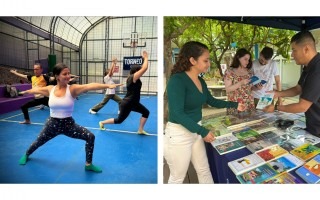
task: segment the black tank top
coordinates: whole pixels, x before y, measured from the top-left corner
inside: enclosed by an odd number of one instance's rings
[[[140,100],[140,93],[142,85],[142,83],[140,79],[138,79],[134,84],[133,79],[133,74],[129,76],[126,82],[127,92],[127,93],[123,99],[132,102],[139,102]]]

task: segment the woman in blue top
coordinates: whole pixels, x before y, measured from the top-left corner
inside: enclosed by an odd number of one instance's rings
[[[143,59],[143,63],[141,67],[139,66],[135,66],[130,69],[130,74],[126,81],[127,89],[127,93],[123,99],[120,105],[120,112],[117,118],[112,118],[102,121],[98,122],[101,130],[105,130],[104,124],[120,124],[127,118],[131,111],[137,112],[142,114],[138,130],[138,134],[146,134],[148,133],[144,131],[144,126],[148,118],[149,114],[150,113],[148,109],[140,103],[140,93],[142,85],[140,78],[147,70],[148,68],[148,55],[146,51],[143,51],[142,55]]]
[[[77,84],[69,85],[70,79],[71,79],[69,67],[62,63],[58,63],[53,70],[53,74],[57,82],[57,86],[51,85],[44,87],[40,87],[21,92],[22,94],[26,93],[31,94],[40,94],[49,97],[50,116],[41,132],[26,152],[19,161],[19,165],[25,165],[28,160],[28,157],[36,150],[47,142],[60,134],[63,134],[72,138],[81,139],[86,141],[85,149],[86,155],[85,171],[102,172],[100,168],[92,164],[95,136],[88,130],[80,125],[76,124],[72,116],[75,98],[81,94],[90,90],[97,90],[110,88],[114,88],[122,84],[115,84],[111,85],[107,84],[93,83],[81,85]]]
[[[165,130],[164,145],[164,155],[170,169],[170,175],[168,183],[183,183],[190,161],[192,162],[198,175],[199,183],[213,183],[213,179],[210,171],[205,148],[203,141],[210,143],[216,140],[212,132],[201,126],[202,112],[202,105],[206,103],[212,107],[223,108],[236,108],[240,110],[244,110],[244,105],[236,102],[225,101],[216,99],[211,95],[204,80],[198,74],[207,72],[210,65],[209,52],[207,46],[199,42],[192,41],[184,44],[179,53],[178,59],[171,72],[171,75],[167,85],[168,104],[169,114],[169,121],[166,126]]]

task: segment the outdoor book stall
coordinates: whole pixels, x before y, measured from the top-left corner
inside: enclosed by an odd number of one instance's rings
[[[303,183],[320,183],[320,167],[319,162],[320,158],[320,138],[313,135],[304,130],[305,126],[305,119],[304,114],[292,114],[280,112],[272,113],[264,113],[261,110],[249,115],[234,116],[229,115],[216,117],[210,116],[202,120],[203,125],[214,133],[216,137],[215,142],[205,144],[211,172],[215,183],[240,183],[244,184],[269,183],[288,183],[292,184]]]

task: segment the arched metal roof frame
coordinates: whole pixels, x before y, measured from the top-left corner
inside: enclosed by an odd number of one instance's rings
[[[55,43],[67,47],[76,51],[79,51],[80,42],[84,34],[87,34],[87,29],[91,30],[95,26],[107,17],[77,16],[73,17],[69,16],[65,17],[59,16],[48,17],[50,16],[30,16],[28,17],[0,17],[0,21],[2,21],[16,27],[41,37],[47,40],[50,40],[50,47],[51,51],[53,51]]]

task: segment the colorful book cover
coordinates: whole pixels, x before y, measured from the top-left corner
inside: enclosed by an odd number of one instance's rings
[[[262,182],[275,176],[279,173],[273,169],[270,165],[266,164],[265,164],[258,167],[243,173],[243,174],[238,175],[237,178],[240,182],[240,183],[247,184],[253,184],[262,183]]]
[[[224,120],[223,123],[228,129],[232,129],[245,126],[246,124],[245,125],[245,120],[232,115],[227,115]]]
[[[269,162],[268,162],[273,168],[275,170],[279,173],[286,172],[284,171],[290,172],[290,171],[299,167],[304,164],[304,161],[303,161],[291,154],[287,154],[283,156]]]
[[[233,133],[237,138],[245,144],[247,145],[249,144],[263,139],[263,138],[259,133],[252,129],[248,128],[244,128],[244,129],[234,132]]]
[[[238,175],[243,173],[247,171],[257,167],[266,163],[263,159],[255,154],[251,154],[238,159],[228,162],[228,164],[229,168],[233,171],[235,175]]]
[[[265,108],[267,106],[271,104],[273,100],[274,93],[265,93],[264,96],[262,96],[259,100],[258,105],[257,103],[256,109],[261,109],[261,110]]]
[[[320,153],[320,148],[317,147],[311,144],[307,143],[304,144],[290,151],[290,153],[296,156],[304,161],[306,161],[314,157]]]
[[[263,159],[268,162],[286,154],[288,154],[288,151],[287,151],[278,145],[273,145],[275,146],[272,146],[268,148],[264,149],[260,151],[257,151],[256,154],[260,156]]]
[[[229,142],[215,146],[214,147],[218,152],[221,155],[237,150],[245,147],[245,146],[241,141],[237,140],[235,141]]]
[[[261,140],[248,144],[247,147],[252,153],[256,153],[254,152],[259,151],[266,148],[271,147],[269,146],[275,145],[269,141],[270,140],[264,139],[262,140]]]
[[[203,127],[204,127],[212,132],[217,137],[219,136],[231,134],[231,130],[230,132],[226,127],[223,122],[225,120],[225,116],[220,116],[222,117],[213,117],[203,120],[202,119],[202,123]]]
[[[298,178],[287,172],[283,172],[283,173],[277,175],[273,177],[262,182],[264,184],[303,184],[305,183]]]
[[[296,173],[303,179],[307,182],[310,183],[316,183],[320,182],[320,155],[318,155],[306,163],[301,167],[296,170]]]

